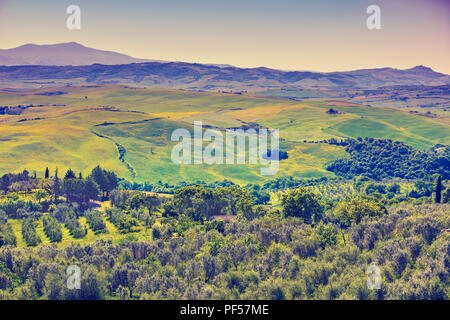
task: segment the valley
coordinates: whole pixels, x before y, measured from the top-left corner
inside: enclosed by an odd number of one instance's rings
[[[213,127],[222,130],[254,125],[280,130],[280,148],[288,153],[288,158],[280,162],[280,170],[274,178],[288,176],[299,178],[334,177],[333,173],[326,170],[327,163],[348,156],[342,146],[327,144],[326,140],[365,137],[390,139],[403,142],[420,150],[426,150],[437,144],[449,144],[450,129],[441,118],[431,118],[391,108],[370,106],[333,100],[308,100],[296,101],[284,98],[274,98],[253,94],[237,95],[222,93],[206,93],[169,89],[151,89],[137,88],[121,85],[97,85],[93,86],[69,86],[57,88],[25,89],[1,89],[1,105],[13,110],[19,106],[28,106],[19,112],[2,115],[0,125],[1,173],[14,172],[32,168],[41,176],[47,166],[57,167],[62,170],[72,169],[86,174],[99,163],[130,181],[155,183],[159,181],[172,183],[204,181],[208,183],[227,179],[239,184],[265,182],[268,178],[259,174],[260,165],[176,165],[171,162],[170,155],[174,142],[170,141],[170,135],[177,127],[192,130],[193,121],[201,121],[207,127]],[[331,108],[338,111],[334,113],[327,112]]]

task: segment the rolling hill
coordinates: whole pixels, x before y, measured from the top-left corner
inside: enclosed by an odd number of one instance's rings
[[[207,91],[229,90],[238,91],[260,91],[279,88],[314,89],[326,89],[341,93],[347,90],[376,88],[388,86],[417,85],[437,86],[450,84],[450,76],[436,72],[429,68],[420,66],[404,70],[389,68],[369,69],[344,72],[331,72],[327,73],[304,71],[284,71],[262,67],[256,68],[240,68],[232,66],[177,62],[165,62],[137,59],[121,54],[93,49],[72,42],[63,44],[38,46],[31,44],[12,49],[0,50],[0,83],[0,87],[19,87],[77,85],[114,83],[119,84],[131,84],[142,87],[172,88]]]
[[[449,144],[450,134],[448,112],[450,76],[419,66],[405,70],[386,68],[324,73],[303,71],[285,71],[266,68],[240,68],[224,65],[212,65],[177,62],[143,61],[125,55],[88,48],[76,43],[68,43],[46,46],[26,45],[18,48],[0,51],[0,64],[24,64],[0,67],[0,108],[0,173],[35,170],[41,175],[47,166],[65,170],[69,168],[87,173],[98,164],[115,171],[122,177],[139,182],[212,182],[227,179],[240,184],[263,182],[268,179],[287,176],[303,178],[333,176],[326,168],[328,163],[347,156],[343,146],[325,144],[325,140],[363,137],[382,138],[402,141],[418,149],[425,150],[437,144]],[[171,160],[172,142],[169,135],[177,128],[192,129],[193,121],[202,121],[204,125],[223,131],[228,128],[255,126],[280,129],[280,149],[290,156],[281,162],[277,177],[260,175],[260,165],[175,165]],[[420,109],[433,106],[433,113]]]
[[[3,105],[22,107],[0,116],[0,173],[35,170],[41,175],[47,166],[63,171],[69,168],[86,174],[98,164],[115,171],[122,177],[139,182],[166,183],[205,181],[212,182],[228,179],[240,184],[255,183],[282,176],[303,177],[333,177],[333,173],[326,170],[327,163],[346,156],[345,148],[320,142],[329,138],[362,137],[386,138],[402,141],[419,149],[426,150],[438,143],[449,144],[450,131],[449,126],[433,119],[393,109],[366,106],[352,103],[325,101],[298,101],[249,95],[239,95],[219,93],[203,93],[179,90],[134,88],[116,85],[98,85],[82,87],[43,88],[39,89],[0,90]],[[170,155],[174,142],[170,142],[170,135],[177,127],[192,130],[193,120],[222,130],[254,123],[264,127],[280,129],[280,147],[289,153],[289,158],[281,161],[277,176],[261,176],[260,165],[177,165],[172,163]],[[340,112],[334,115],[326,112],[332,107]]]

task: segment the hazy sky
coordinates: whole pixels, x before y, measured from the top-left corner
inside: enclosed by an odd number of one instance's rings
[[[242,67],[254,67],[263,66],[275,68],[297,70],[332,71],[391,66],[398,68],[408,68],[422,64],[450,75],[450,1],[446,0],[278,0],[274,1],[258,0],[128,0],[124,1],[88,0],[0,0],[0,48],[6,49],[29,43],[45,44],[75,41],[90,47],[124,53],[139,58],[230,64]],[[66,9],[71,3],[81,6],[81,30],[71,31],[66,28]],[[381,30],[368,30],[366,26],[366,7],[375,3],[381,7]]]

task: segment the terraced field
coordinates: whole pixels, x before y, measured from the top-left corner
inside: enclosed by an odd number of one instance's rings
[[[343,148],[315,142],[329,138],[362,137],[388,138],[402,141],[420,149],[426,149],[438,143],[450,144],[450,127],[439,121],[392,109],[323,101],[297,101],[246,95],[189,92],[181,90],[139,89],[114,85],[83,87],[69,87],[33,90],[0,90],[2,106],[33,105],[17,115],[0,115],[0,173],[15,172],[25,169],[34,170],[42,176],[47,165],[52,170],[57,166],[61,172],[69,168],[87,174],[97,164],[114,171],[127,180],[174,183],[181,181],[194,182],[200,180],[207,182],[228,179],[240,184],[255,183],[281,176],[306,177],[334,176],[324,168],[328,162],[347,156]],[[194,121],[202,121],[204,126],[211,126],[221,130],[256,124],[271,129],[280,129],[280,148],[288,152],[289,158],[281,161],[277,176],[261,176],[259,165],[174,165],[170,157],[174,142],[170,141],[171,132],[179,127],[192,131]],[[338,110],[338,114],[326,113],[331,108]]]

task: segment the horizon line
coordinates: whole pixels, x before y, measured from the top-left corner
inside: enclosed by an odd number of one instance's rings
[[[150,58],[138,58],[122,52],[91,47],[76,41],[67,41],[69,42],[45,43],[31,43],[31,42],[11,48],[0,48],[0,51],[5,50],[11,50],[30,45],[39,46],[53,46],[67,44],[75,44],[88,49],[123,55],[136,60],[148,60],[150,61],[135,62],[119,64],[110,64],[94,63],[89,65],[97,64],[104,65],[124,65],[136,63],[178,63],[197,64],[215,66],[221,66],[242,69],[260,69],[264,68],[286,72],[309,72],[326,74],[324,73],[339,73],[368,70],[391,69],[405,71],[420,67],[428,68],[434,72],[443,74],[448,76],[449,74],[443,72],[437,71],[430,67],[428,67],[424,64],[416,65],[409,68],[400,68],[391,66],[377,67],[364,67],[352,69],[328,71],[320,71],[308,69],[286,69],[264,66],[259,66],[247,67],[226,63],[199,62],[176,60],[170,60]],[[30,65],[1,65],[6,67],[13,66],[32,66]],[[61,66],[74,66],[72,65],[58,65]],[[46,66],[52,66],[51,64]]]

